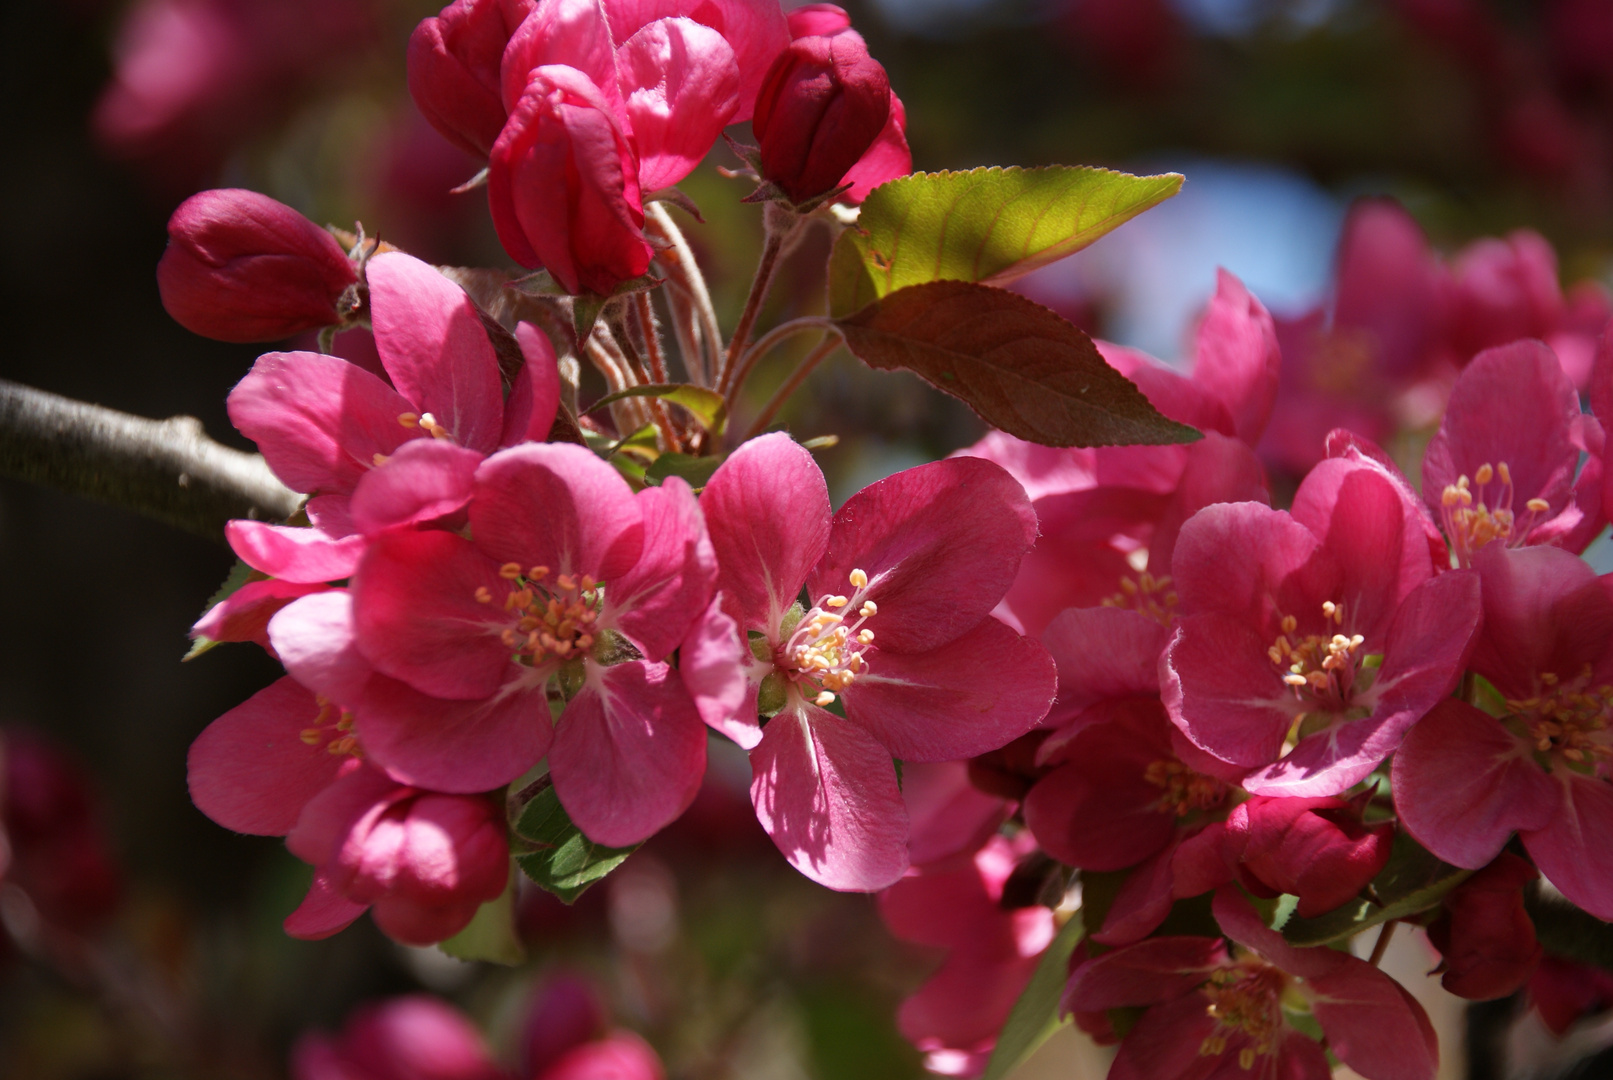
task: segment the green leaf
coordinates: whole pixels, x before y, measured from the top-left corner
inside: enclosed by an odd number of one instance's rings
[[[1134,384],[1108,365],[1086,334],[1052,311],[1007,290],[959,281],[941,281],[902,288],[836,324],[853,354],[875,369],[909,369],[937,388],[964,401],[988,423],[1018,438],[1052,447],[1179,443],[1200,438],[1198,431],[1163,417]]]
[[[1437,906],[1452,889],[1474,872],[1445,864],[1401,831],[1395,835],[1390,861],[1370,884],[1370,890],[1381,903],[1358,899],[1322,915],[1311,918],[1290,917],[1281,927],[1282,935],[1292,944],[1303,946],[1325,945],[1346,940],[1363,930],[1391,920],[1408,918]]]
[[[705,486],[725,458],[721,455],[698,457],[677,453],[664,453],[645,471],[646,484],[658,485],[669,476],[676,476],[686,481],[697,494]]]
[[[221,585],[208,600],[203,610],[204,615],[252,580],[267,580],[268,575],[255,571],[242,560],[237,559]],[[185,655],[181,658],[182,662],[192,660],[222,643],[197,634]]]
[[[1065,1022],[1058,1016],[1060,999],[1069,977],[1069,958],[1083,935],[1083,922],[1079,911],[1061,929],[1039,961],[1030,981],[1014,1006],[998,1037],[983,1080],[997,1080],[1008,1075],[1024,1061]]]
[[[979,168],[966,172],[917,173],[880,185],[864,201],[857,224],[840,235],[830,259],[830,314],[840,318],[906,286],[941,280],[1002,284],[1075,252],[1179,191],[1184,179],[1179,173],[1142,177],[1090,167],[1053,166],[1041,168]]]
[[[709,389],[688,384],[646,384],[607,395],[594,402],[586,411],[593,412],[614,402],[633,397],[657,397],[681,406],[689,411],[705,429],[715,435],[722,435],[725,431],[727,416],[725,399],[719,394]]]
[[[514,904],[514,877],[499,898],[481,905],[470,923],[456,935],[440,943],[437,947],[447,955],[469,961],[483,961],[511,966],[524,962],[527,952],[516,934]]]
[[[527,843],[528,853],[517,856],[517,863],[530,879],[568,904],[622,863],[639,845],[622,849],[605,847],[590,840],[573,824],[560,803],[552,785],[545,785],[523,809],[516,824],[516,834]]]

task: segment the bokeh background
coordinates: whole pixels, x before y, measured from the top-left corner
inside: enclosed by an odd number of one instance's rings
[[[227,646],[183,665],[187,631],[232,562],[225,548],[116,510],[0,479],[0,719],[13,746],[40,738],[75,771],[51,774],[50,795],[73,821],[64,905],[82,948],[40,948],[39,911],[0,889],[0,1079],[284,1077],[291,1045],[306,1029],[333,1029],[358,1002],[425,988],[457,1002],[509,1056],[535,989],[564,969],[591,978],[619,1020],[651,1039],[677,1078],[868,1080],[924,1075],[891,1018],[939,957],[890,940],[869,897],[832,895],[792,873],[753,823],[743,755],[719,751],[697,808],[571,909],[535,892],[521,902],[529,962],[514,970],[467,964],[389,943],[364,920],[326,943],[293,942],[279,930],[309,874],[276,840],[229,835],[192,808],[185,790],[185,748],[206,723],[273,679],[279,668],[252,646]],[[1602,0],[885,0],[846,4],[906,104],[916,167],[1067,163],[1187,174],[1182,195],[1024,286],[1095,333],[1173,360],[1221,265],[1233,270],[1281,318],[1325,304],[1339,225],[1355,197],[1397,196],[1442,250],[1528,226],[1553,242],[1563,283],[1608,277],[1613,251],[1613,4]],[[430,0],[9,0],[0,41],[5,114],[0,296],[7,314],[0,377],[146,416],[196,415],[215,438],[246,448],[224,416],[224,396],[260,350],[191,337],[162,311],[153,277],[169,212],[196,189],[234,185],[261,190],[324,222],[367,230],[436,263],[505,266],[479,193],[447,194],[477,168],[421,122],[404,90],[404,41]],[[872,479],[972,443],[983,431],[969,411],[904,377],[871,373],[843,354],[823,367],[784,416],[799,437],[840,436],[822,458],[837,501]],[[714,173],[723,151],[684,185],[708,220],[688,227],[729,324],[750,278],[759,216],[736,201],[747,189]],[[818,235],[794,254],[771,316],[815,311],[827,242]],[[1480,1014],[1471,1056],[1452,1048],[1447,1075],[1500,1076],[1488,1044],[1509,1016],[1504,1003]],[[785,370],[786,354],[753,382],[756,409]],[[12,806],[13,847],[27,842]]]

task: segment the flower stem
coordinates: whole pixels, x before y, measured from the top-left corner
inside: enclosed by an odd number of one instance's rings
[[[834,352],[842,344],[838,331],[825,334],[823,341],[804,357],[791,374],[779,388],[765,406],[747,433],[746,439],[754,438],[765,430],[788,399],[792,396],[818,364]]]
[[[656,256],[669,274],[668,300],[674,311],[674,326],[684,358],[686,371],[691,381],[703,386],[712,386],[721,360],[721,333],[705,279],[683,234],[665,207],[658,201],[646,207],[646,217],[651,230],[670,244]]]
[[[1384,924],[1377,938],[1369,961],[1374,967],[1378,967],[1386,952],[1394,933],[1397,924],[1397,920],[1390,920]]]
[[[802,220],[798,216],[775,209],[775,204],[768,202],[765,213],[765,230],[763,247],[746,303],[729,344],[716,380],[716,389],[730,399],[737,388],[736,374],[743,374],[736,370],[744,353],[756,321],[766,300],[777,270],[780,256]]]

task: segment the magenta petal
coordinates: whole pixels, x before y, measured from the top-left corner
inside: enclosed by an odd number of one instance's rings
[[[288,672],[306,687],[336,702],[349,705],[360,701],[373,669],[357,648],[350,593],[345,590],[332,590],[307,597],[286,607],[270,619],[267,636]]]
[[[492,790],[517,778],[544,757],[551,743],[553,728],[544,688],[525,690],[511,687],[495,697],[466,701],[434,699],[396,680],[378,676],[368,684],[363,701],[355,708],[357,733],[370,759],[397,781],[447,793],[474,793]]]
[[[1023,637],[989,615],[976,628],[937,648],[914,654],[874,650],[870,664],[843,693],[848,718],[864,728],[896,758],[926,762],[961,760],[1002,747],[1036,725],[1045,716],[1056,689],[1056,668],[1044,648],[1033,639]]]
[[[759,821],[791,864],[810,879],[840,891],[872,891],[891,886],[906,871],[908,820],[889,752],[858,726],[811,705],[801,704],[774,717],[764,729],[762,740],[751,753],[752,776],[751,793]]]
[[[1316,535],[1287,514],[1253,501],[1212,505],[1201,510],[1182,526],[1173,554],[1171,572],[1180,596],[1182,615],[1211,610],[1239,617],[1252,626],[1262,625],[1282,583],[1302,573],[1313,558],[1319,545]],[[1269,642],[1260,645],[1262,656]]]
[[[1149,733],[1137,731],[1137,719],[1156,727],[1164,726],[1155,704],[1152,716],[1124,716],[1086,729],[1069,745],[1069,760],[1036,782],[1024,800],[1025,822],[1045,850],[1060,861],[1082,869],[1112,871],[1132,866],[1164,849],[1176,834],[1176,814],[1161,807],[1162,788],[1145,779],[1145,770],[1155,761],[1168,760]]]
[[[889,102],[889,115],[885,125],[872,144],[842,178],[840,183],[852,186],[839,197],[839,201],[858,205],[865,200],[873,189],[891,180],[913,172],[912,154],[906,136],[906,111],[904,105],[892,90]]]
[[[284,920],[284,930],[289,936],[303,940],[324,940],[348,926],[365,912],[369,905],[354,903],[335,890],[328,876],[322,869],[315,873],[308,893],[297,909]]]
[[[661,486],[647,488],[635,496],[643,515],[644,547],[633,568],[609,583],[603,619],[630,638],[650,662],[660,662],[676,648],[695,619],[704,612],[718,575],[717,562],[698,503],[690,487],[681,478],[669,477]]]
[[[334,539],[316,528],[277,526],[245,519],[229,521],[225,526],[226,537],[236,555],[254,569],[285,581],[308,584],[338,581],[351,576],[365,549],[365,537],[356,534]]]
[[[684,15],[719,32],[734,51],[741,77],[738,95],[738,107],[730,122],[739,123],[750,119],[758,92],[772,63],[792,40],[781,5],[770,0],[710,0],[692,5],[685,0],[606,0],[605,9],[608,14],[612,39],[618,42],[628,41],[638,29],[658,19]]]
[[[644,543],[642,509],[622,475],[586,448],[570,444],[525,444],[499,452],[483,462],[476,476],[476,494],[471,509],[471,524],[478,548],[501,562],[515,561],[524,569],[537,565],[548,567],[552,575],[592,575],[608,584],[630,570],[639,559]]]
[[[377,536],[351,583],[359,648],[376,669],[425,693],[446,698],[482,698],[494,693],[511,672],[511,650],[499,637],[514,621],[501,604],[512,585],[499,575],[499,566],[458,535],[439,531],[397,531]],[[493,599],[485,604],[476,599],[479,590]]]
[[[1178,845],[1172,844],[1138,864],[1126,878],[1105,917],[1102,927],[1091,933],[1093,940],[1109,946],[1123,946],[1145,939],[1165,920],[1176,897],[1174,887],[1174,858]]]
[[[1360,1074],[1384,1080],[1433,1080],[1439,1069],[1438,1039],[1421,1005],[1390,977],[1366,962],[1347,957],[1351,962],[1340,966],[1338,970],[1308,980],[1313,1013],[1337,1058]]]
[[[1161,696],[1174,723],[1193,744],[1217,758],[1249,769],[1276,761],[1296,714],[1306,710],[1282,681],[1266,652],[1271,644],[1241,620],[1217,612],[1183,618],[1161,661]]]
[[[549,757],[555,790],[570,817],[591,840],[616,848],[640,843],[678,817],[694,799],[705,771],[706,730],[677,673],[667,665],[633,661],[601,669],[590,664],[589,682],[561,715]]]
[[[335,871],[334,863],[356,826],[376,818],[395,802],[409,797],[412,792],[379,770],[365,766],[352,771],[319,792],[305,805],[286,841],[288,849],[300,859],[318,867]],[[332,878],[332,884],[346,892],[338,870]]]
[[[646,193],[678,183],[699,164],[739,107],[740,72],[732,49],[720,33],[688,18],[664,18],[643,26],[617,48],[617,63],[623,102],[639,155],[639,182]]]
[[[212,722],[191,745],[187,761],[189,789],[196,807],[219,824],[238,832],[262,835],[284,835],[291,830],[307,801],[357,762],[351,756],[330,754],[323,743],[310,746],[300,738],[301,732],[315,725],[323,709],[311,692],[285,676]]]
[[[1600,777],[1581,776],[1563,769],[1552,777],[1558,790],[1559,812],[1546,826],[1520,834],[1525,847],[1543,875],[1577,906],[1604,921],[1613,920],[1613,868],[1606,854],[1613,846],[1613,787]]]
[[[1513,831],[1546,828],[1560,803],[1556,785],[1534,761],[1530,746],[1506,730],[1500,722],[1466,703],[1452,699],[1442,702],[1408,733],[1396,755],[1393,771],[1395,801],[1402,825],[1430,851],[1452,864],[1476,870],[1490,862],[1500,851]]]
[[[370,291],[370,309],[377,349],[396,388],[423,413],[428,413],[451,433],[458,445],[486,454],[498,447],[503,421],[503,397],[496,355],[473,302],[465,292],[428,265],[401,252],[387,252],[371,258],[365,267]]]
[[[920,1046],[938,1045],[950,1048],[969,1047],[995,1039],[1036,968],[1036,957],[979,957],[963,950],[950,955],[941,968],[901,1004],[896,1017],[898,1029],[906,1039]]]
[[[401,443],[420,434],[399,424],[398,416],[418,411],[415,406],[374,375],[343,359],[316,353],[264,353],[228,397],[229,418],[242,433],[254,441],[277,476],[296,491],[348,494],[372,464],[375,454],[391,454]]]
[[[297,583],[272,579],[249,582],[209,609],[190,630],[192,638],[204,638],[211,641],[252,641],[267,645],[266,629],[270,618],[294,599],[327,588],[323,583]]]
[[[1157,1080],[1205,1075],[1216,1080],[1232,1080],[1223,1070],[1203,1075],[1201,1071],[1219,1064],[1234,1065],[1236,1059],[1208,1057],[1200,1052],[1204,1042],[1216,1031],[1217,1023],[1208,1013],[1209,1000],[1204,994],[1195,992],[1149,1009],[1123,1041],[1108,1074],[1107,1080]],[[1251,1073],[1242,1070],[1232,1075],[1241,1078]],[[1285,1075],[1281,1080],[1301,1080]]]
[[[713,598],[705,613],[690,630],[679,649],[679,672],[704,722],[745,749],[752,749],[761,740],[762,730],[758,724],[754,690],[746,676],[746,669],[752,659],[744,637],[731,617],[721,610],[722,596]]]
[[[809,572],[828,546],[831,510],[826,483],[810,453],[781,432],[749,440],[723,462],[703,490],[699,500],[719,563],[719,588],[742,630],[762,630],[774,634],[785,611],[794,603]]]
[[[1383,664],[1372,687],[1361,702],[1373,708],[1369,718],[1340,720],[1327,730],[1306,736],[1287,756],[1243,779],[1243,787],[1255,794],[1297,796],[1338,795],[1361,780],[1398,747],[1407,730],[1455,688],[1475,644],[1482,613],[1478,574],[1458,569],[1425,581],[1408,596],[1388,629]]]
[[[1272,317],[1236,276],[1221,268],[1217,276],[1217,290],[1198,329],[1196,354],[1191,380],[1207,394],[1227,407],[1235,425],[1233,433],[1250,447],[1259,441],[1276,399],[1281,358]]]
[[[1105,953],[1088,961],[1074,972],[1065,995],[1065,1003],[1074,1010],[1083,1012],[1152,1005],[1189,994],[1230,961],[1225,945],[1218,937],[1169,936],[1152,939]]]
[[[514,112],[526,88],[529,72],[541,66],[563,64],[583,72],[600,90],[613,113],[622,114],[612,30],[600,0],[542,0],[515,31],[507,44],[501,62],[500,79],[502,102],[506,112]],[[614,40],[626,40],[618,31]]]
[[[1171,572],[1176,542],[1183,524],[1204,507],[1220,503],[1243,502],[1270,503],[1263,464],[1251,447],[1240,441],[1211,431],[1186,448],[1184,466],[1179,480],[1168,501],[1158,515],[1148,545],[1148,567],[1157,579]]]
[[[1170,636],[1163,625],[1135,611],[1109,607],[1069,608],[1050,622],[1040,639],[1058,667],[1058,699],[1049,720],[1063,722],[1089,706],[1103,699],[1136,696],[1157,696],[1159,689],[1159,658]]]
[[[876,602],[881,612],[871,624],[882,650],[916,653],[936,647],[972,629],[1003,598],[1037,536],[1037,518],[1020,484],[1002,468],[981,458],[960,457],[915,467],[878,481],[854,495],[835,516],[827,550],[807,582],[813,601],[824,595],[846,593],[852,569],[865,570],[870,583],[861,595]]]
[[[561,383],[553,344],[545,333],[530,323],[522,322],[517,325],[514,335],[525,360],[506,401],[503,432],[499,446],[506,447],[529,441],[544,441],[552,429],[560,404]]]
[[[1595,681],[1607,682],[1610,645],[1613,641],[1613,597],[1586,561],[1560,549],[1541,547],[1509,549],[1498,543],[1484,547],[1473,560],[1483,584],[1484,629],[1471,661],[1472,668],[1492,681],[1506,698],[1524,699],[1536,694],[1538,674],[1548,671],[1566,679],[1576,676],[1587,665],[1603,676]]]
[[[442,440],[415,440],[401,447],[390,459],[361,478],[352,495],[350,510],[354,525],[368,537],[389,528],[434,520],[461,508],[470,500],[473,475],[484,456]]]

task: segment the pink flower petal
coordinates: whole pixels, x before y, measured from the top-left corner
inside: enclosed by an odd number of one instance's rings
[[[1305,711],[1266,654],[1271,643],[1240,619],[1218,613],[1192,615],[1181,620],[1176,633],[1161,660],[1161,697],[1174,723],[1193,744],[1217,758],[1249,769],[1275,762],[1297,713]]]
[[[1251,295],[1239,279],[1222,268],[1217,273],[1217,290],[1198,329],[1196,354],[1191,381],[1207,395],[1227,407],[1235,428],[1231,433],[1250,446],[1257,443],[1275,404],[1281,359],[1272,318],[1258,300]]]
[[[1171,570],[1180,598],[1182,615],[1211,611],[1237,616],[1251,626],[1261,626],[1271,614],[1273,602],[1283,602],[1284,583],[1301,575],[1319,547],[1317,536],[1289,515],[1258,503],[1244,502],[1208,506],[1182,526],[1173,556]]]
[[[435,520],[463,507],[470,500],[473,476],[484,456],[441,439],[416,440],[403,446],[390,459],[361,478],[354,491],[350,506],[353,524],[368,537],[386,529]]]
[[[333,888],[327,875],[322,871],[316,871],[313,881],[306,896],[297,909],[284,920],[284,930],[289,936],[303,940],[323,940],[345,928],[368,910],[368,905],[355,903],[347,899]]]
[[[1463,701],[1443,701],[1409,732],[1396,755],[1392,777],[1400,823],[1423,845],[1447,862],[1474,870],[1487,864],[1498,854],[1513,831],[1546,828],[1561,801],[1556,786],[1534,761],[1530,745],[1511,734],[1500,722]]]
[[[544,690],[512,688],[490,698],[463,701],[432,698],[399,681],[377,675],[368,685],[363,701],[355,707],[357,733],[369,758],[398,782],[450,793],[474,793],[492,790],[515,779],[539,762],[548,752],[554,731]]]
[[[1169,639],[1169,631],[1156,621],[1134,611],[1108,607],[1070,608],[1051,621],[1040,639],[1058,667],[1058,699],[1049,715],[1050,723],[1065,723],[1094,703],[1109,698],[1159,695],[1159,657]]]
[[[307,584],[313,584],[343,580],[351,575],[365,550],[366,539],[357,534],[334,539],[317,528],[278,526],[245,519],[238,519],[226,523],[226,538],[235,554],[254,569],[285,581]]]
[[[316,725],[323,708],[311,692],[285,676],[212,722],[193,742],[187,760],[189,791],[198,809],[228,829],[258,835],[283,835],[292,830],[306,802],[358,762],[352,756],[330,754],[323,743],[310,745],[301,739],[301,732]]]
[[[417,407],[413,411],[430,414],[449,431],[460,446],[486,454],[497,448],[503,425],[503,399],[496,355],[470,296],[430,266],[399,251],[376,255],[365,265],[371,300],[371,317],[378,350],[396,388]]]
[[[1520,830],[1523,844],[1543,875],[1577,906],[1604,921],[1613,919],[1613,870],[1606,855],[1613,843],[1613,787],[1600,777],[1582,776],[1561,768],[1552,778],[1559,790],[1557,814],[1546,826],[1530,831]]]
[[[1327,1036],[1330,1049],[1338,1059],[1362,1075],[1388,1080],[1431,1080],[1438,1073],[1439,1053],[1437,1037],[1421,1005],[1392,978],[1363,961],[1355,960],[1334,972],[1309,979],[1313,1014]]]
[[[1164,577],[1171,571],[1175,547],[1182,525],[1202,508],[1219,503],[1249,502],[1270,503],[1264,468],[1252,448],[1240,441],[1209,430],[1202,439],[1185,448],[1185,464],[1175,490],[1157,515],[1148,544],[1148,568],[1156,579]]]
[[[1506,698],[1524,699],[1535,695],[1539,673],[1550,672],[1564,679],[1576,677],[1588,664],[1598,676],[1597,684],[1613,680],[1613,595],[1587,562],[1565,551],[1547,547],[1512,549],[1493,543],[1482,549],[1473,561],[1483,583],[1484,629],[1471,661],[1472,668],[1489,679]]]
[[[513,561],[526,568],[541,564],[556,576],[589,574],[609,584],[629,571],[639,559],[645,543],[642,508],[622,475],[586,448],[569,444],[524,444],[493,455],[483,463],[476,476],[476,496],[471,508],[471,526],[479,549],[500,562]]]
[[[650,662],[659,662],[676,649],[695,619],[703,614],[718,576],[717,562],[698,503],[690,487],[680,478],[670,477],[660,486],[647,488],[635,496],[643,515],[644,544],[641,555],[630,571],[610,581],[602,618],[630,638]]]
[[[1068,1005],[1079,1012],[1154,1005],[1191,993],[1215,972],[1230,963],[1226,947],[1219,938],[1191,936],[1164,936],[1108,952],[1089,960],[1074,972],[1065,999]]]
[[[738,93],[738,107],[730,122],[739,123],[751,119],[755,99],[770,66],[791,40],[785,16],[780,6],[770,0],[758,3],[751,0],[710,0],[692,6],[685,0],[607,0],[605,7],[608,14],[612,40],[625,42],[642,27],[658,19],[685,15],[721,34],[733,50],[741,77]]]
[[[859,491],[836,514],[827,550],[807,582],[812,599],[846,592],[852,569],[863,569],[870,580],[863,596],[876,602],[881,612],[872,623],[881,650],[918,653],[948,642],[975,627],[1004,596],[1038,533],[1037,519],[1021,486],[1005,470],[983,459],[964,457],[944,460],[898,472]]]
[[[713,598],[705,613],[691,628],[679,650],[679,672],[704,722],[745,749],[752,749],[762,737],[755,706],[756,689],[746,677],[746,669],[752,659],[744,638],[733,619],[721,610],[722,598],[720,594]]]
[[[348,494],[372,466],[375,454],[389,455],[406,440],[420,436],[419,430],[402,427],[397,417],[418,411],[416,407],[374,375],[347,361],[316,353],[264,353],[228,397],[229,418],[242,433],[254,441],[277,476],[296,491]]]
[[[394,531],[376,537],[351,582],[359,649],[377,670],[435,697],[469,699],[493,695],[512,673],[511,650],[499,637],[514,621],[501,604],[512,585],[500,576],[500,566],[459,535],[438,531]],[[478,590],[493,599],[485,603],[477,600]]]
[[[267,636],[288,672],[306,687],[336,702],[350,705],[360,701],[374,669],[358,650],[353,619],[351,594],[346,590],[332,590],[312,595],[290,605],[270,619]]]
[[[907,868],[907,817],[889,753],[860,727],[813,706],[803,704],[778,714],[768,723],[758,746],[751,752],[752,778],[751,793],[759,820],[792,866],[813,880],[840,891],[874,891],[894,884]]]
[[[252,641],[268,646],[267,628],[270,618],[294,599],[327,588],[322,583],[297,583],[271,579],[248,582],[207,611],[191,630],[191,637],[218,641]]]
[[[1201,993],[1194,992],[1148,1010],[1123,1040],[1108,1074],[1107,1080],[1153,1080],[1191,1076],[1195,1068],[1213,1067],[1216,1059],[1208,1059],[1200,1052],[1204,1042],[1216,1031],[1217,1023],[1208,1013],[1209,999]],[[1281,1080],[1324,1080],[1320,1077],[1285,1077]]]
[[[932,762],[961,760],[1002,747],[1035,726],[1044,717],[1056,691],[1056,669],[1043,646],[987,616],[978,626],[936,649],[914,654],[877,650],[870,655],[871,663],[843,693],[848,718],[865,729],[898,759]]]
[[[980,847],[1008,815],[1004,800],[982,793],[969,782],[966,766],[960,762],[939,763],[904,762],[901,789],[910,820],[909,853],[913,865],[922,865]]]
[[[1093,940],[1109,946],[1125,946],[1146,938],[1166,919],[1175,900],[1173,863],[1178,844],[1172,844],[1138,864],[1126,878],[1105,917],[1102,927],[1090,933]]]
[[[504,427],[499,446],[506,447],[529,441],[545,441],[552,428],[560,406],[561,383],[555,351],[548,335],[530,323],[522,322],[517,325],[514,335],[525,360],[505,403]]]
[[[953,953],[916,993],[904,1000],[897,1013],[897,1028],[906,1039],[918,1046],[935,1045],[952,1048],[966,1048],[994,1040],[1036,968],[1037,957],[981,957],[962,950]]]
[[[866,199],[873,189],[893,179],[910,174],[913,170],[912,154],[905,134],[906,124],[906,107],[892,90],[890,94],[889,116],[883,128],[868,149],[841,179],[841,184],[850,184],[851,188],[839,196],[839,201],[858,205]]]
[[[644,25],[618,47],[617,62],[625,110],[638,149],[640,186],[647,192],[674,185],[697,167],[739,107],[740,72],[732,49],[720,33],[689,18],[664,18]]]
[[[693,802],[705,770],[706,736],[700,717],[676,672],[667,665],[633,661],[603,669],[590,664],[589,681],[560,717],[549,757],[556,793],[571,819],[592,841],[614,847],[626,847],[641,842],[677,818]]]
[[[505,49],[501,64],[500,79],[502,102],[506,112],[513,112],[526,89],[529,72],[546,65],[567,65],[584,73],[602,92],[611,110],[619,116],[623,113],[618,81],[617,63],[613,42],[626,40],[618,33],[613,34],[600,0],[542,0],[515,31]]]
[[[831,509],[826,483],[810,453],[781,432],[747,441],[721,464],[701,493],[700,502],[719,563],[719,584],[728,609],[743,630],[763,630],[774,635],[785,612],[795,601],[808,574],[828,545]]]

